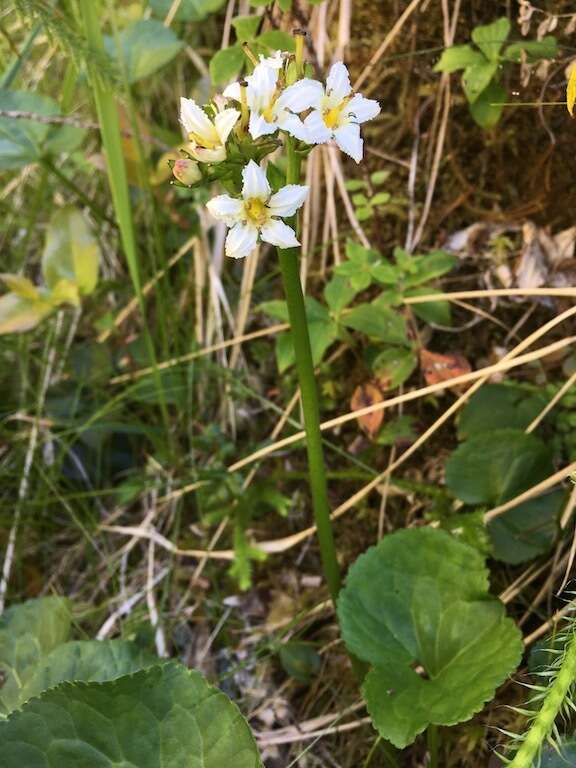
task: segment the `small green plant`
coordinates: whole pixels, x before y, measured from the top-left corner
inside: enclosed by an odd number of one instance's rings
[[[555,58],[557,51],[557,39],[550,35],[538,41],[526,41],[522,40],[506,45],[510,32],[510,21],[506,18],[501,18],[490,24],[476,27],[472,32],[473,45],[469,44],[453,46],[445,50],[435,67],[435,71],[450,73],[462,70],[462,86],[473,118],[482,128],[490,128],[496,125],[500,119],[507,93],[500,81],[502,74],[503,66],[510,62],[519,63],[524,56],[529,61]]]
[[[358,333],[370,346],[370,366],[375,378],[386,377],[391,387],[397,387],[407,379],[417,365],[417,348],[409,336],[405,315],[400,311],[405,297],[434,293],[432,281],[450,271],[457,260],[445,251],[433,251],[427,254],[409,254],[401,248],[394,248],[393,261],[386,260],[379,252],[349,240],[346,245],[346,260],[335,268],[333,277],[324,288],[324,304],[311,297],[306,297],[306,310],[314,365],[320,364],[327,350],[337,339],[353,345],[354,341],[351,331]],[[413,313],[426,321],[449,325],[451,321],[449,303],[445,301],[414,303]],[[293,365],[295,360],[290,331],[279,335],[276,344],[276,354],[279,371],[283,372]],[[259,308],[275,320],[288,321],[287,302],[275,300],[262,303]],[[372,299],[353,303],[357,296],[371,288],[381,288]]]
[[[69,641],[72,617],[69,604],[65,599],[51,597],[26,602],[8,609],[0,619],[0,669],[4,678],[0,696],[0,762],[4,768],[47,767],[56,764],[61,768],[110,768],[121,764],[149,768],[190,765],[200,768],[221,768],[225,764],[237,768],[258,768],[262,765],[250,729],[234,704],[220,691],[206,682],[199,673],[173,662],[164,663],[134,643],[122,640],[94,641]]]
[[[338,612],[343,639],[350,652],[371,666],[361,688],[372,721],[380,736],[400,748],[407,746],[430,725],[452,725],[467,720],[493,697],[495,689],[517,668],[522,654],[522,636],[512,620],[506,617],[503,605],[488,593],[488,571],[481,553],[443,531],[420,528],[400,531],[388,535],[356,560],[351,568],[338,602]]]
[[[382,185],[386,182],[390,175],[388,171],[376,171],[370,175],[369,180],[356,179],[348,180],[345,185],[347,190],[352,192],[351,198],[355,211],[356,218],[361,222],[372,218],[376,212],[382,211],[390,203],[392,198],[390,193],[382,189]]]

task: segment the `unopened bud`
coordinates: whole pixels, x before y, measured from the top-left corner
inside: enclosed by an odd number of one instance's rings
[[[180,159],[175,160],[172,170],[174,177],[179,181],[186,186],[191,186],[199,181],[203,177],[196,162],[189,159],[180,158]]]

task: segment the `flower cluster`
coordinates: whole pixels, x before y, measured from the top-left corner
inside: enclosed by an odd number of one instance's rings
[[[359,125],[379,115],[380,109],[378,102],[353,93],[347,68],[341,63],[334,63],[324,84],[309,77],[296,78],[293,58],[289,54],[278,51],[273,57],[260,57],[253,71],[244,81],[231,84],[204,110],[191,99],[181,98],[180,120],[188,142],[184,149],[187,159],[176,161],[173,170],[175,177],[188,186],[201,180],[219,180],[232,194],[218,195],[207,204],[210,213],[230,227],[225,248],[227,256],[241,258],[253,252],[259,239],[282,248],[299,246],[295,231],[281,219],[294,215],[306,199],[308,187],[290,183],[273,194],[265,172],[260,164],[264,157],[279,146],[278,136],[288,134],[304,154],[315,145],[334,141],[341,150],[360,163],[363,155],[363,143]]]

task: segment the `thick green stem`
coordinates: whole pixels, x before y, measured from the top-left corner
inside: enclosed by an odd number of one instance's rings
[[[341,584],[340,570],[337,560],[328,500],[326,474],[321,436],[318,395],[311,350],[303,293],[300,278],[300,248],[279,249],[279,261],[288,308],[292,336],[306,433],[306,440],[313,510],[317,530],[324,573],[332,599],[336,600]],[[288,159],[287,184],[300,183],[300,160],[294,150],[293,140],[288,139],[287,144]]]

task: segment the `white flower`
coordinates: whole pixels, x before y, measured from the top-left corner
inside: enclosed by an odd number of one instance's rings
[[[226,159],[226,151],[225,144],[240,115],[240,111],[233,109],[225,109],[218,111],[213,122],[208,116],[196,103],[193,99],[181,98],[180,103],[180,121],[186,133],[190,143],[186,149],[189,154],[197,160],[201,162],[217,163]]]
[[[273,134],[279,129],[283,130],[300,140],[308,142],[307,132],[302,121],[295,113],[303,111],[311,106],[309,102],[310,94],[303,88],[293,92],[292,87],[282,91],[279,84],[281,62],[277,56],[261,60],[251,75],[246,77],[246,99],[250,112],[248,129],[253,140],[265,135]],[[224,96],[241,102],[241,87],[239,83],[234,83],[225,89]]]
[[[243,184],[241,198],[234,198],[228,195],[217,196],[208,202],[207,207],[214,217],[225,222],[230,228],[226,240],[225,249],[227,257],[240,258],[247,256],[255,249],[259,237],[264,241],[281,248],[291,248],[299,245],[294,230],[278,218],[291,216],[303,205],[308,193],[308,187],[299,185],[287,185],[272,195],[265,173],[255,161],[251,160],[242,172]]]
[[[341,63],[336,63],[331,67],[326,83],[326,88],[316,89],[315,100],[309,105],[314,109],[303,121],[308,133],[308,143],[319,144],[334,139],[341,150],[358,162],[363,158],[363,141],[360,136],[360,124],[376,117],[381,110],[377,101],[365,98],[359,94],[352,95],[352,89],[347,68]],[[300,83],[296,83],[292,88],[296,88]]]

